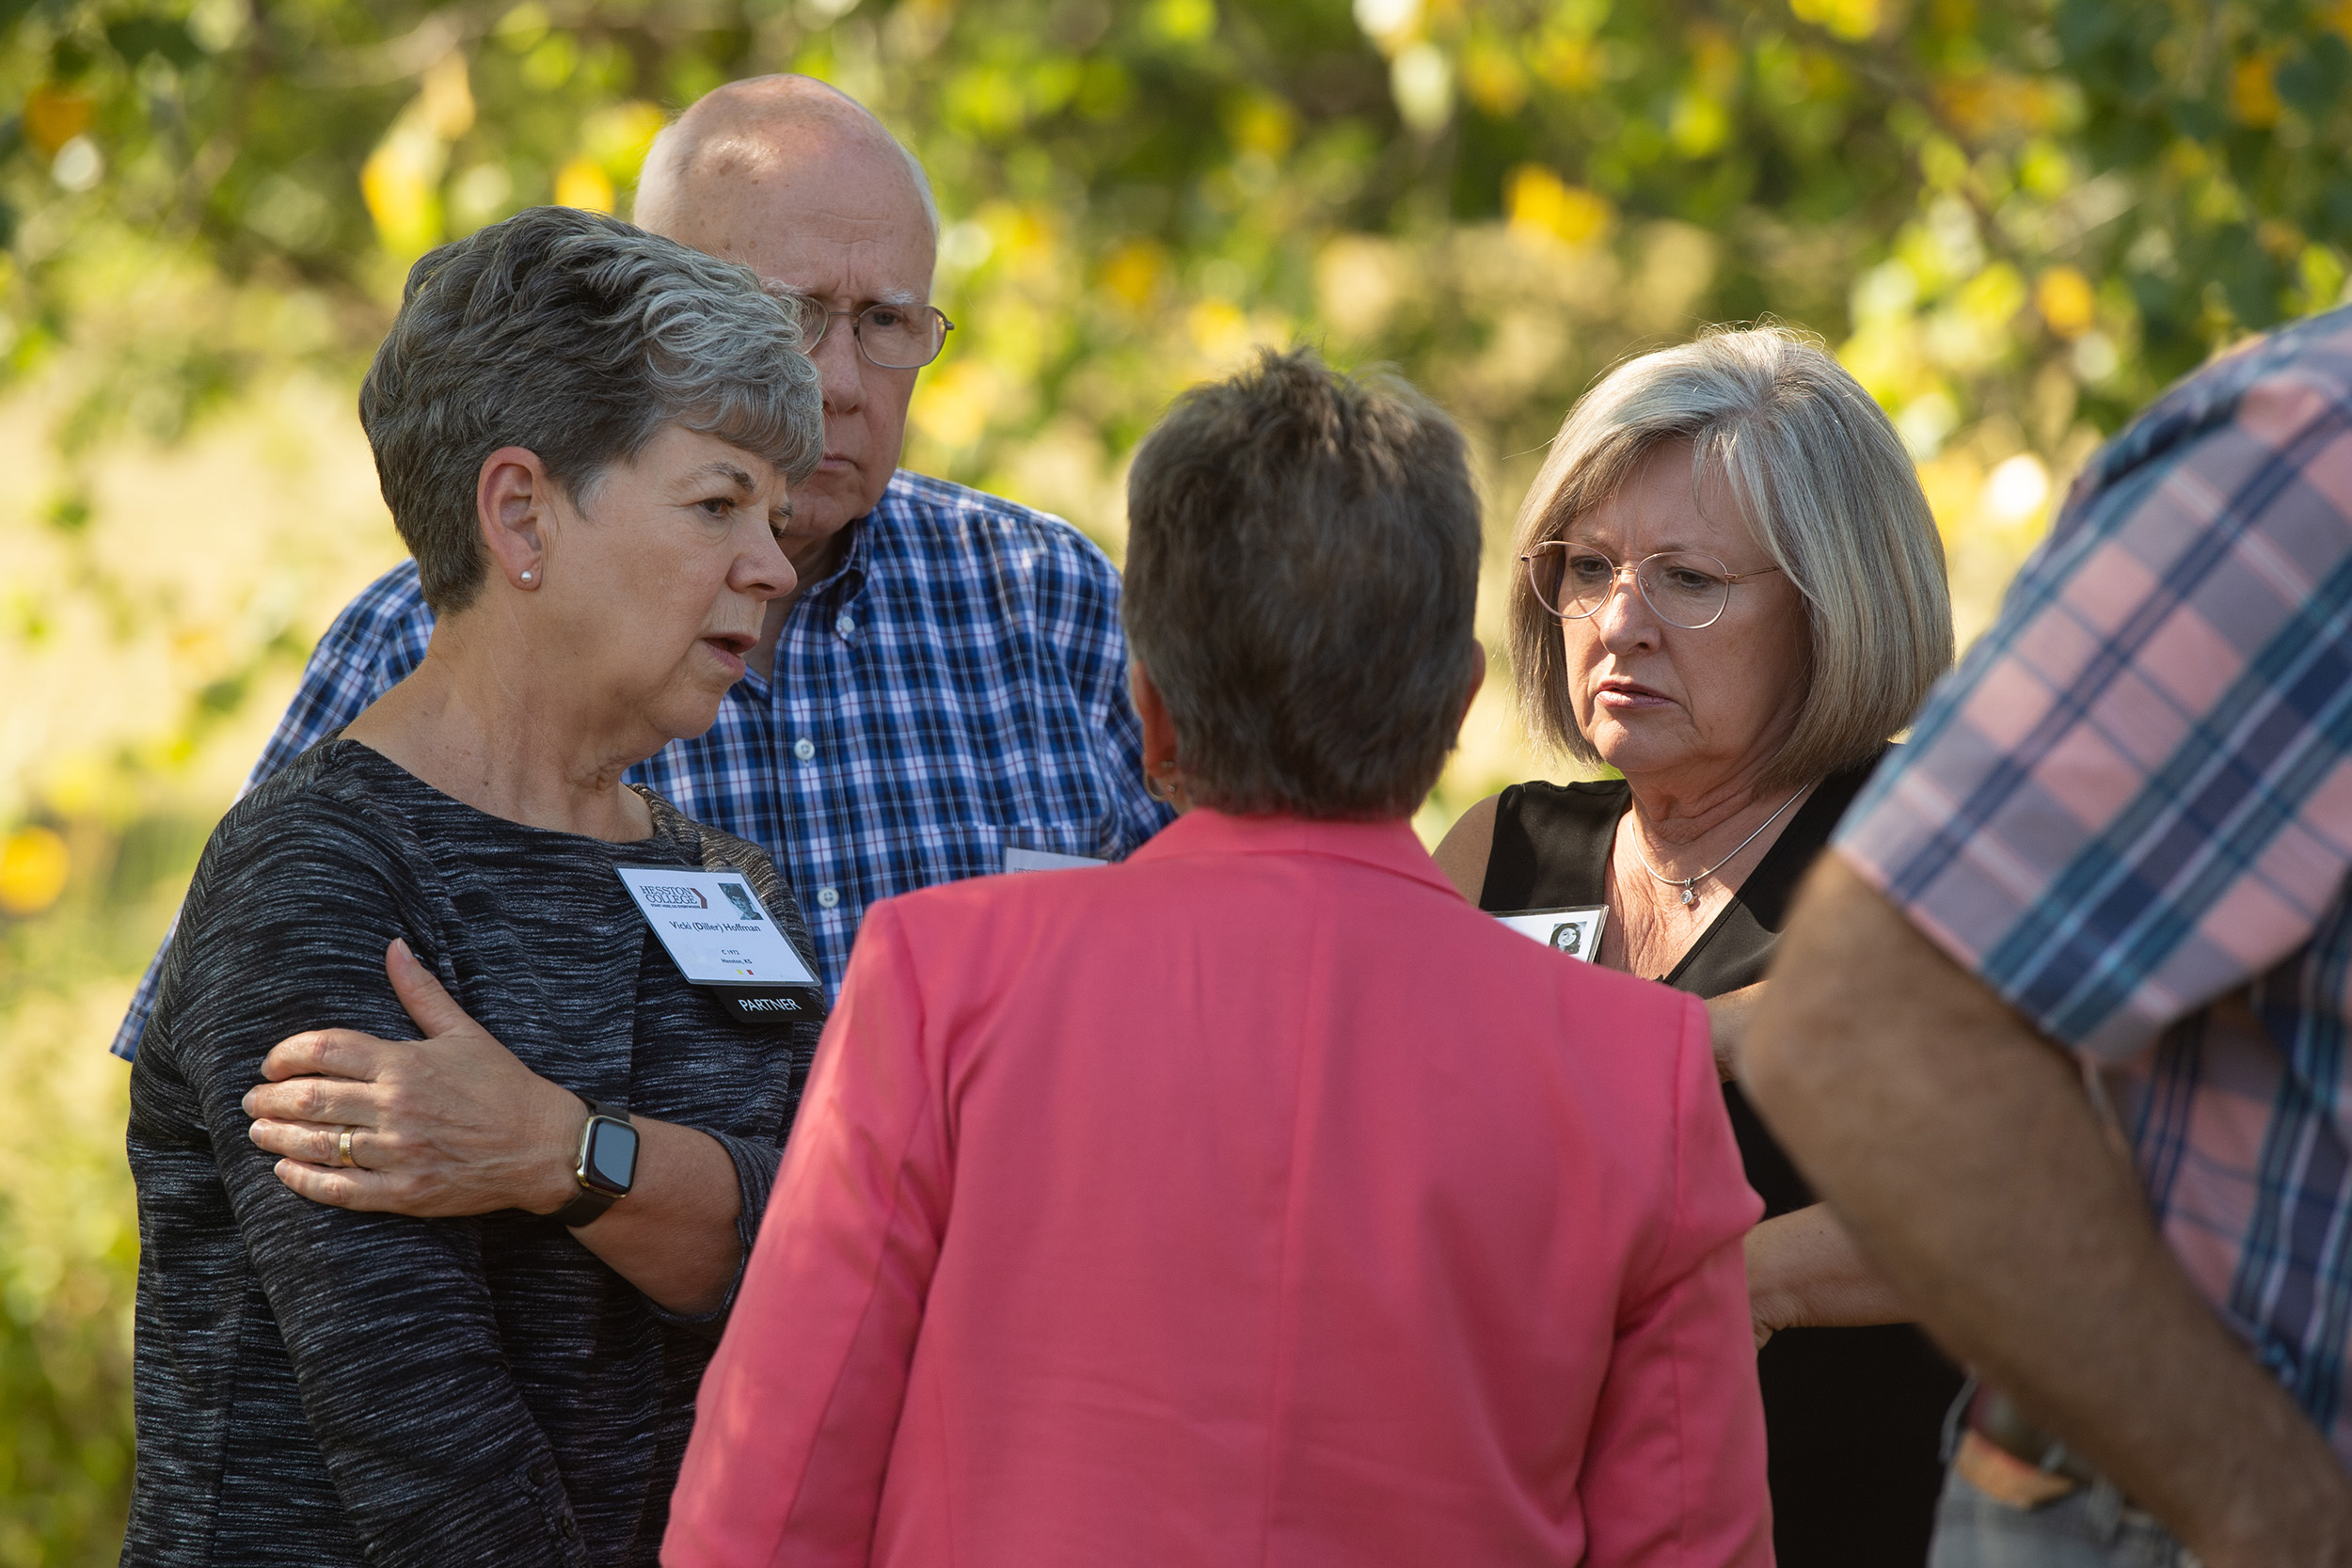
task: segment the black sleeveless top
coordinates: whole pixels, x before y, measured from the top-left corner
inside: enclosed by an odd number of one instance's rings
[[[1759,1371],[1768,1429],[1776,1556],[1783,1568],[1908,1568],[1925,1562],[1942,1470],[1939,1449],[1943,1417],[1961,1387],[1961,1374],[1911,1325],[1783,1330],[1759,1354]],[[1607,860],[1630,792],[1622,780],[1563,785],[1538,782],[1511,786],[1501,795],[1480,908],[1498,912],[1605,902]],[[1763,980],[1796,889],[1876,762],[1823,781],[1725,907],[1662,982],[1705,999]],[[1733,1083],[1723,1089],[1748,1178],[1772,1217],[1810,1205],[1815,1196]]]

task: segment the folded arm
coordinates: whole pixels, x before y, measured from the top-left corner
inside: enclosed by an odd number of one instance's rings
[[[365,851],[365,824],[277,814],[215,856],[193,893],[175,966],[172,1055],[197,1100],[243,1243],[295,1374],[306,1418],[371,1561],[421,1567],[462,1560],[574,1565],[585,1560],[551,1448],[516,1386],[471,1224],[343,1212],[307,1202],[276,1179],[270,1159],[248,1141],[240,1097],[291,1018],[321,1009],[383,1027],[400,1012],[373,959],[389,931],[418,917]]]
[[[401,942],[387,947],[384,973],[424,1039],[384,1039],[353,1029],[310,1030],[278,1043],[261,1064],[262,1082],[243,1096],[252,1143],[278,1156],[278,1179],[307,1199],[344,1209],[433,1217],[483,1214],[511,1208],[552,1215],[580,1194],[574,1173],[588,1110],[580,1096],[532,1072],[458,1006]],[[739,1171],[742,1151],[700,1130],[633,1116],[640,1141],[634,1183],[628,1196],[572,1234],[660,1307],[681,1318],[706,1317],[724,1307],[742,1266],[745,1186],[764,1188],[775,1156],[754,1150],[760,1170]],[[341,1137],[352,1132],[352,1165],[341,1164]]]

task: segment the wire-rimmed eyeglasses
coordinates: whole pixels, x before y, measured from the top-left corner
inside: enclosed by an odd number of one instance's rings
[[[1625,567],[1596,548],[1565,541],[1549,541],[1520,557],[1537,599],[1555,618],[1586,619],[1600,610],[1621,581],[1629,577],[1651,610],[1670,625],[1685,629],[1703,629],[1718,620],[1727,606],[1730,588],[1751,578],[1781,570],[1775,565],[1736,575],[1714,556],[1686,551],[1659,552]]]
[[[877,368],[898,370],[919,369],[936,360],[954,324],[933,306],[878,302],[857,311],[833,310],[810,296],[771,287],[771,291],[799,313],[803,333],[802,353],[813,355],[836,318],[850,318],[853,338],[862,355]]]

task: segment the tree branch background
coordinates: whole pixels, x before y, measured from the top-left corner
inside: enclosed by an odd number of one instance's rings
[[[128,1368],[136,1223],[121,1150],[124,1071],[102,1049],[203,841],[290,693],[309,647],[350,594],[399,558],[352,403],[407,264],[430,245],[540,201],[626,211],[643,149],[667,115],[728,78],[787,69],[824,76],[874,107],[930,165],[945,213],[939,302],[961,325],[915,394],[908,463],[1065,515],[1119,556],[1127,453],[1171,395],[1263,344],[1315,340],[1342,364],[1391,363],[1435,395],[1470,433],[1490,514],[1483,622],[1499,628],[1510,515],[1566,404],[1612,362],[1712,323],[1771,317],[1820,335],[1890,412],[1915,452],[1951,558],[1963,641],[1984,626],[2070,470],[2166,382],[2250,331],[2338,303],[2352,239],[2352,0],[533,0],[436,6],[348,0],[0,0],[0,1566],[113,1561],[131,1473]],[[1420,825],[1432,835],[1482,793],[1560,767],[1525,751],[1499,669]]]

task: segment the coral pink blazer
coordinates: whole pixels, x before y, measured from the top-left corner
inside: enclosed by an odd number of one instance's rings
[[[1443,879],[1406,826],[1232,817],[1196,810],[1118,867],[986,879],[899,896],[869,911],[729,1327],[707,1378],[663,1550],[665,1564],[1035,1568],[1564,1564],[1771,1564],[1765,1452],[1740,1243],[1761,1208],[1743,1181],[1697,1000],[1554,953],[1472,909]]]

